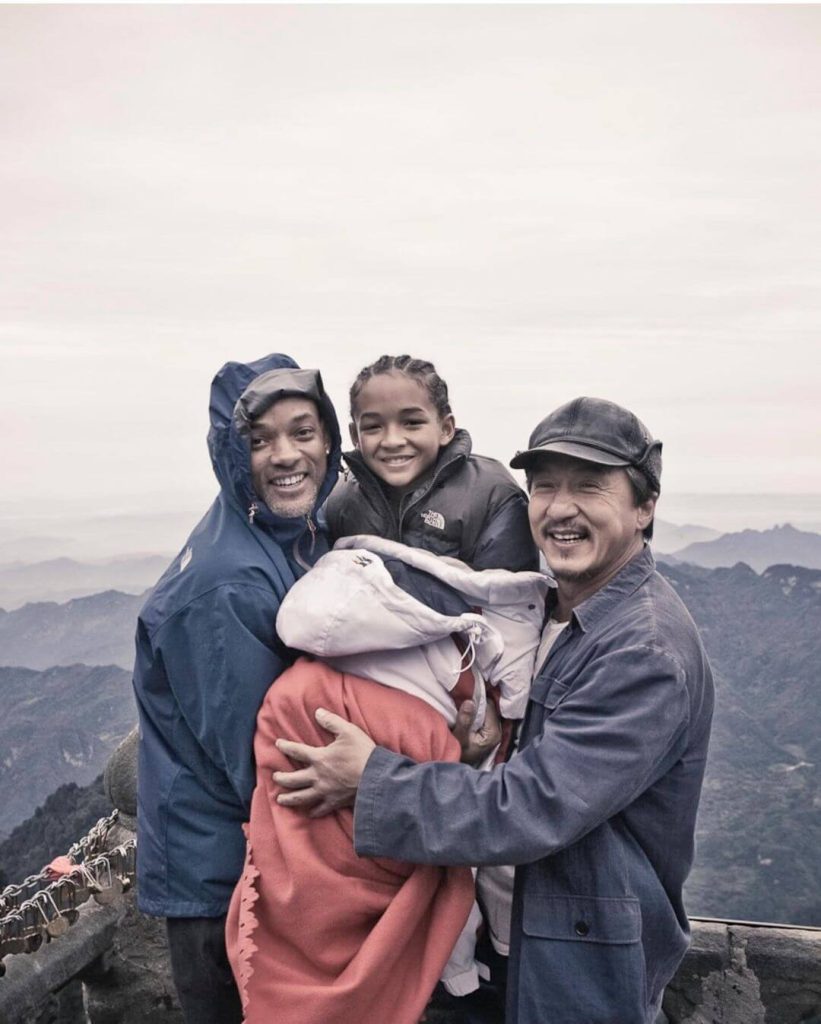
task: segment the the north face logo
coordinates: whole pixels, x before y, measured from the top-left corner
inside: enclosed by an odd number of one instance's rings
[[[371,559],[364,555],[358,555],[353,559],[353,563],[361,567],[365,567],[373,563]]]
[[[435,529],[444,530],[446,524],[444,516],[440,513],[432,510],[428,510],[421,512],[421,516],[426,525]]]

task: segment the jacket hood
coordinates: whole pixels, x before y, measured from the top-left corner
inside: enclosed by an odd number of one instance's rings
[[[449,640],[453,634],[462,634],[472,651],[470,658],[486,681],[500,686],[502,715],[512,719],[523,715],[539,642],[548,582],[540,573],[493,569],[476,572],[463,563],[378,537],[361,535],[343,538],[285,595],[277,617],[277,633],[288,646],[327,659],[374,653],[379,656],[386,682],[396,653]],[[448,689],[457,682],[459,658],[455,658],[456,674],[450,672]],[[397,571],[394,561],[409,571]]]
[[[288,355],[275,353],[251,362],[227,362],[213,379],[209,406],[210,422],[208,445],[213,467],[223,493],[230,504],[247,517],[252,504],[256,505],[254,523],[265,527],[280,540],[296,537],[306,529],[305,517],[285,517],[273,514],[255,493],[252,481],[248,440],[240,432],[241,421],[235,417],[235,408],[240,397],[256,379],[275,370],[299,370],[298,364]],[[287,394],[293,395],[303,394],[317,403],[321,417],[329,433],[330,443],[327,471],[318,493],[313,512],[315,519],[317,509],[323,504],[337,480],[341,454],[341,436],[335,410],[317,375],[318,386],[301,382],[300,374],[288,377]]]

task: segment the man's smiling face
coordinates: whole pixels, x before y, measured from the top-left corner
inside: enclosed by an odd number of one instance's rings
[[[284,517],[293,518],[310,514],[327,471],[328,436],[313,400],[297,397],[287,397],[279,400],[253,422],[250,431],[250,457],[252,477],[255,491],[272,512]]]
[[[643,546],[642,530],[652,518],[655,501],[651,499],[640,506],[636,504],[631,484],[624,469],[609,467],[559,454],[545,454],[534,461],[530,479],[529,515],[532,533],[560,587],[580,600],[604,586]]]

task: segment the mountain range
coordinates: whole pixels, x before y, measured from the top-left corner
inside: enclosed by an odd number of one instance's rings
[[[153,553],[87,561],[63,557],[31,562],[19,561],[0,565],[0,610],[13,611],[27,604],[45,601],[61,602],[110,590],[133,594],[142,593],[154,584],[172,559],[169,555]],[[749,530],[723,534],[716,530],[698,525],[677,525],[658,518],[655,523],[653,548],[660,557],[672,564],[683,561],[708,567],[730,566],[742,561],[759,571],[772,564],[783,563],[821,569],[821,534],[796,529],[789,524],[765,530]]]
[[[19,667],[0,666],[0,699],[3,709],[0,724],[0,833],[5,833],[29,816],[33,809],[61,784],[71,781],[87,785],[102,771],[112,751],[135,724],[137,715],[128,672],[116,666],[69,665],[53,667],[40,671]]]
[[[52,517],[40,516],[0,498],[0,564],[18,561],[35,563],[66,556],[84,562],[95,562],[105,559],[120,559],[165,551],[176,552],[208,507],[207,499],[193,511],[186,510],[124,513],[101,511],[95,515],[74,515],[67,513]]]
[[[821,706],[818,701],[821,654],[821,570],[774,563],[759,574],[747,564],[712,569],[686,563],[660,564],[659,568],[681,596],[699,626],[714,669],[718,693],[713,738],[698,827],[698,859],[686,893],[690,913],[725,918],[784,921],[821,927]],[[129,681],[135,616],[142,598],[110,592],[62,604],[37,604],[0,615],[0,661],[27,659],[30,666],[0,668],[4,715],[0,723],[0,791],[4,795],[0,830],[12,828],[62,782],[88,782],[102,769],[109,752],[136,719]],[[115,661],[122,666],[55,664],[79,659]]]
[[[131,670],[134,655],[133,640],[136,616],[144,598],[110,590],[59,604],[54,602],[29,604],[9,612],[0,609],[0,664],[15,665],[38,669],[61,664],[114,664]],[[772,564],[785,563],[811,567],[815,557],[821,566],[821,535],[783,526],[764,531],[748,530],[740,533],[720,535],[709,541],[694,541],[673,554],[658,554],[659,560],[671,564],[705,564],[710,567],[743,562],[759,571]],[[676,527],[660,521],[653,547],[676,538],[700,536],[713,532],[697,526]],[[165,556],[156,556],[144,563],[151,572],[151,585],[166,566]],[[120,560],[111,565],[131,564],[131,560]]]
[[[688,886],[689,912],[709,916],[821,925],[821,735],[821,707],[817,701],[821,666],[821,571],[777,564],[759,576],[747,565],[711,570],[688,565],[660,566],[662,572],[675,587],[699,626],[716,678],[717,700],[709,763],[699,816],[697,862]]]
[[[765,530],[745,530],[740,532],[724,534],[714,539],[695,541],[677,550],[671,550],[672,557],[659,555],[669,561],[693,563],[709,568],[728,567],[742,561],[758,572],[776,564],[788,564],[817,569],[821,567],[821,534],[799,530],[788,524]]]
[[[134,638],[136,619],[144,597],[109,591],[60,604],[51,602],[30,604],[11,612],[0,611],[0,665],[11,665],[36,669],[45,669],[51,666],[81,663],[88,665],[114,665],[131,670],[134,659]]]
[[[153,554],[91,562],[81,562],[64,557],[31,563],[17,562],[0,566],[0,607],[8,611],[18,608],[26,603],[46,600],[63,601],[108,590],[139,594],[152,587],[172,559],[168,555]]]
[[[655,517],[652,545],[655,552],[673,553],[692,543],[710,541],[721,537],[722,533],[718,530],[703,526],[689,524],[678,525]]]

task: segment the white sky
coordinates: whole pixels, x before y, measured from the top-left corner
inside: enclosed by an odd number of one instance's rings
[[[345,390],[360,366],[388,350],[433,358],[451,386],[457,420],[472,432],[477,450],[506,460],[548,410],[581,393],[607,397],[632,407],[665,444],[666,491],[821,492],[821,184],[821,6],[714,6],[669,7],[0,6],[0,513],[202,508],[215,491],[204,442],[209,381],[222,362],[282,350],[321,370],[345,420]]]

